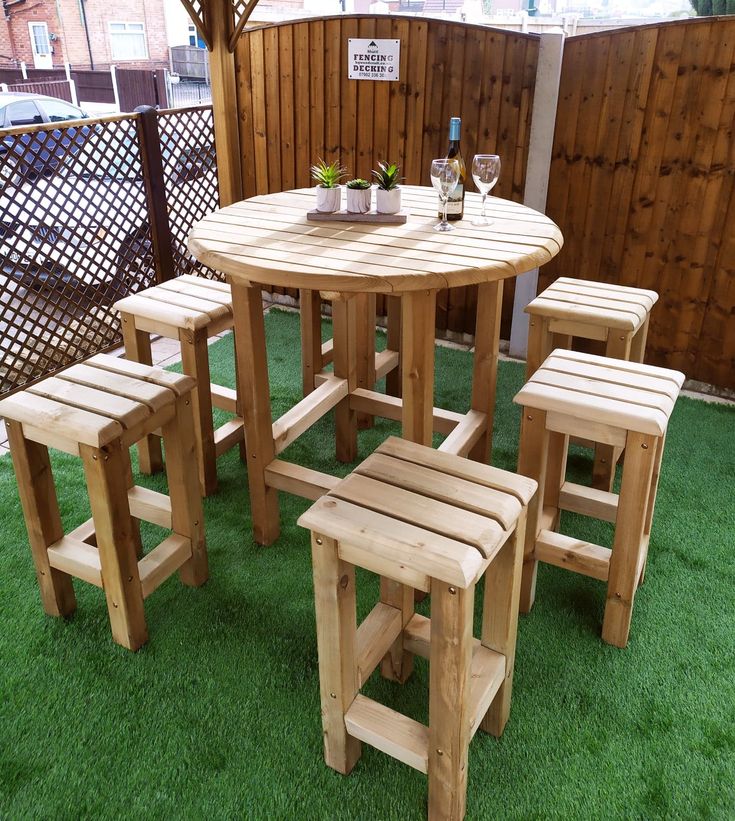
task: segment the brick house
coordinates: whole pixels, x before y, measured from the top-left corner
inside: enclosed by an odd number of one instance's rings
[[[133,68],[162,68],[168,66],[168,51],[163,0],[2,0],[2,16],[0,20],[0,64],[25,62],[29,67],[42,68],[61,67],[66,61],[76,68],[107,69],[111,64]]]

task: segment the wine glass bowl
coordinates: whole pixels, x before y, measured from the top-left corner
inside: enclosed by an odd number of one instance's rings
[[[459,181],[460,169],[459,161],[455,159],[444,158],[432,160],[430,175],[432,184],[440,196],[443,208],[442,221],[433,227],[438,231],[450,231],[454,229],[447,220],[447,205],[449,196],[455,189]]]
[[[479,226],[491,225],[492,221],[486,217],[486,198],[499,179],[501,167],[500,156],[492,154],[478,154],[473,157],[472,170],[472,175],[475,185],[482,195],[482,211],[480,216],[472,220],[472,225]]]

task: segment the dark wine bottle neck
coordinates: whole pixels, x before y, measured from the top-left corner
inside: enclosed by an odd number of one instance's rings
[[[459,140],[454,140],[449,142],[447,154],[448,158],[451,158],[458,155],[460,152],[460,145]]]

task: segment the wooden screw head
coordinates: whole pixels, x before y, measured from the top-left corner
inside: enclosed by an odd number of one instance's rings
[[[450,594],[455,595],[456,593],[457,592],[455,587],[450,586],[448,589]]]
[[[642,443],[641,447],[643,448],[641,449],[648,449],[648,445],[646,443]]]
[[[322,545],[323,543],[322,539],[320,538],[316,538],[316,544],[318,545]]]

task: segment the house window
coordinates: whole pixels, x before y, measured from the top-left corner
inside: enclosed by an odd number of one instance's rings
[[[148,57],[147,53],[144,23],[120,22],[110,23],[111,56],[113,60],[144,60]]]

